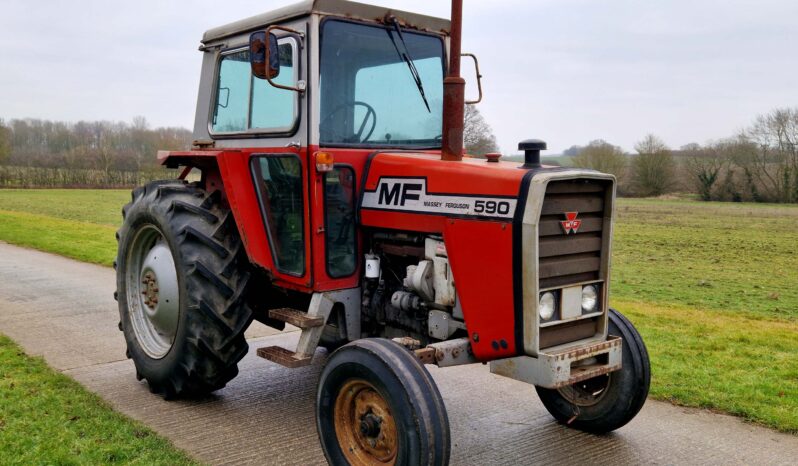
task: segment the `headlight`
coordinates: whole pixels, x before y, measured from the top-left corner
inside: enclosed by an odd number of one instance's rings
[[[545,292],[540,296],[539,305],[539,314],[542,321],[547,321],[553,318],[555,314],[556,308],[556,301],[554,293],[550,292]]]
[[[590,313],[598,311],[598,292],[596,286],[592,285],[587,285],[582,288],[582,309],[583,313]]]

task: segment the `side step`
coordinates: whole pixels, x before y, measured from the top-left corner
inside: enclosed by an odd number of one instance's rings
[[[268,312],[270,318],[276,320],[282,321],[302,329],[318,327],[323,326],[325,322],[324,316],[312,316],[298,310],[289,308],[280,308],[278,309],[273,309]]]
[[[257,355],[263,358],[289,368],[296,368],[310,365],[327,319],[335,303],[323,293],[315,293],[312,298],[307,313],[291,308],[269,309],[269,317],[276,320],[282,321],[300,328],[301,332],[296,351],[292,351],[278,346],[271,346],[257,349]]]
[[[270,346],[257,349],[257,355],[263,358],[289,368],[296,368],[310,365],[312,361],[312,355],[306,356],[299,356],[294,352],[279,346]]]

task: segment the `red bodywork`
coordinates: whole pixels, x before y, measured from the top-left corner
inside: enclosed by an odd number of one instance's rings
[[[311,293],[360,286],[361,266],[351,277],[339,278],[330,277],[325,266],[324,208],[322,174],[316,171],[313,155],[320,148],[313,146],[307,148],[253,148],[159,153],[160,162],[169,166],[192,166],[202,169],[206,189],[221,189],[231,208],[250,261],[269,272],[275,286]],[[360,226],[364,227],[439,234],[443,236],[474,354],[481,361],[520,354],[521,348],[516,347],[515,329],[522,324],[516,320],[513,279],[514,227],[512,219],[474,219],[447,215],[388,211],[358,208]],[[442,161],[439,151],[424,153],[377,152],[367,149],[322,149],[334,155],[335,164],[348,165],[354,169],[357,182],[355,193],[359,199],[364,191],[374,191],[381,177],[426,177],[428,192],[471,196],[475,194],[518,199],[526,170],[520,170],[515,163],[489,163],[484,160],[466,158],[459,162]],[[252,155],[269,154],[295,154],[300,157],[305,175],[305,221],[306,255],[310,266],[301,277],[280,273],[274,265],[250,166]]]

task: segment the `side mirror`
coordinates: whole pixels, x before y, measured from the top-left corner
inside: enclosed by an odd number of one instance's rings
[[[260,79],[265,79],[270,80],[275,78],[279,75],[280,69],[279,52],[276,34],[260,31],[251,34],[249,44],[251,70],[253,75]]]
[[[278,25],[271,25],[264,31],[255,32],[251,34],[249,48],[251,69],[252,75],[258,78],[266,80],[272,87],[303,93],[305,90],[305,82],[302,80],[296,81],[296,87],[279,84],[272,80],[280,74],[280,58],[277,37],[270,31],[277,30],[287,32],[299,38],[304,38],[303,32]],[[297,70],[296,65],[292,69]]]

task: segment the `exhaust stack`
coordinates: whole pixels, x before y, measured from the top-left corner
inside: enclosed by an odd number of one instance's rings
[[[462,14],[462,0],[452,0],[450,35],[450,52],[448,73],[443,82],[443,119],[441,160],[461,161],[463,154],[464,112],[464,101],[465,81],[460,75]]]

